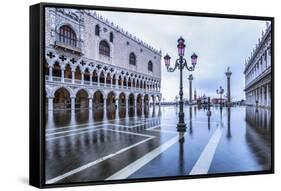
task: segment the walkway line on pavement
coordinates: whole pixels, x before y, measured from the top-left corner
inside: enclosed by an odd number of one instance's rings
[[[46,136],[55,135],[62,134],[70,132],[80,131],[83,130],[87,129],[91,130],[89,129],[100,127],[107,126],[111,125],[109,126],[114,126],[126,128],[134,128],[140,126],[146,125],[146,123],[141,123],[134,125],[130,126],[126,125],[122,125],[116,124],[107,123],[105,124],[93,125],[88,126],[83,128],[74,129],[63,131],[62,131],[51,133],[46,134]]]
[[[189,173],[190,175],[203,174],[207,174],[209,170],[210,166],[215,154],[217,147],[222,135],[223,131],[224,130],[220,127],[218,127],[215,131],[207,144],[204,149],[199,158],[193,167],[190,173]]]
[[[68,172],[51,179],[47,180],[46,183],[47,184],[52,184],[57,182],[65,178],[82,171],[91,167],[106,160],[124,152],[145,142],[146,142],[154,138],[154,136],[152,136],[148,138],[130,146],[124,148],[116,152],[110,154],[104,157],[100,158],[96,160],[86,164],[82,166],[72,170]]]
[[[110,124],[101,124],[99,125],[95,125],[97,126],[92,125],[84,128],[72,129],[70,130],[62,131],[51,133],[46,134],[46,136],[57,135],[71,132],[80,131],[87,129],[91,130],[91,129],[99,127],[101,127],[109,125]]]
[[[65,137],[68,137],[82,134],[92,132],[103,129],[104,130],[109,130],[103,127],[100,128],[95,129],[89,128],[87,130],[80,132],[78,132],[70,134],[60,136],[48,138],[45,140],[48,141],[58,139]],[[128,131],[121,131],[124,132],[130,132]],[[141,135],[145,135],[147,134],[143,134]],[[149,134],[148,136],[150,136]]]
[[[132,132],[126,131],[117,130],[111,129],[104,129],[104,130],[116,132],[121,133],[134,135],[147,137],[152,138],[156,137],[155,136],[144,134]]]
[[[120,118],[110,120],[95,122],[79,124],[77,124],[66,126],[65,126],[54,128],[44,130],[47,132],[50,131],[55,131],[59,130],[66,129],[73,127],[77,127],[90,125],[94,125],[98,124],[96,125],[103,124],[105,122],[121,121],[125,121],[129,119],[137,119],[140,121],[137,121],[138,123],[146,121],[149,121],[160,117],[147,118],[145,117],[136,117],[138,116],[134,117]]]
[[[59,136],[48,138],[46,138],[46,142],[47,141],[53,140],[65,137],[73,136],[82,134],[96,131],[103,129],[104,129],[102,126],[101,128],[93,129],[86,130],[78,133],[74,133],[65,135]]]
[[[185,136],[176,136],[174,137],[168,141],[150,152],[146,154],[142,157],[135,161],[136,162],[131,163],[127,166],[110,176],[111,177],[106,178],[106,180],[110,180],[125,179],[147,164],[169,148]]]

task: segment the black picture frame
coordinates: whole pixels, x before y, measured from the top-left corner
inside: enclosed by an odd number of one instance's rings
[[[29,111],[30,119],[29,140],[30,144],[29,163],[29,184],[39,188],[48,188],[72,186],[78,186],[93,185],[106,184],[127,183],[142,182],[161,181],[183,179],[205,178],[249,175],[268,174],[274,173],[274,66],[274,17],[223,14],[191,12],[179,11],[144,9],[113,7],[86,5],[63,4],[51,3],[42,3],[30,6],[30,56],[30,75],[29,79],[30,91],[30,113]],[[96,181],[76,183],[58,184],[46,184],[45,181],[45,124],[45,106],[44,89],[45,85],[44,74],[44,64],[43,66],[45,47],[45,7],[53,7],[79,9],[91,9],[105,11],[118,11],[123,12],[146,13],[170,15],[191,16],[223,18],[243,19],[254,20],[266,20],[271,21],[271,36],[272,40],[271,53],[271,77],[271,105],[271,130],[271,170],[259,171],[227,173],[200,175],[195,175],[171,177],[150,178],[122,180],[104,181]]]

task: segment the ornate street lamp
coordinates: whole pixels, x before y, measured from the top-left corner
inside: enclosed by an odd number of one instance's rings
[[[173,72],[178,68],[180,72],[180,85],[179,94],[180,98],[179,105],[179,121],[177,125],[177,129],[179,132],[183,132],[186,131],[186,125],[184,121],[183,102],[183,92],[182,73],[183,69],[185,68],[189,71],[194,71],[198,56],[194,53],[191,57],[191,66],[188,66],[186,59],[182,56],[184,56],[185,48],[186,45],[184,43],[185,41],[181,36],[178,40],[178,44],[177,46],[178,50],[178,54],[179,58],[176,60],[175,65],[174,67],[170,67],[170,60],[171,58],[167,53],[164,57],[165,65],[167,69],[168,72]]]
[[[217,94],[221,95],[220,96],[220,108],[222,108],[222,95],[224,92],[224,90],[220,85],[219,89],[216,90]]]

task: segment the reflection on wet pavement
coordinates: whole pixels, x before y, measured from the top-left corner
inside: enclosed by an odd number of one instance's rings
[[[185,121],[188,127],[186,133],[177,133],[176,126],[178,119],[176,106],[158,106],[154,108],[146,108],[144,114],[140,111],[135,112],[131,110],[128,117],[122,108],[116,116],[115,111],[110,111],[104,114],[102,110],[95,111],[83,110],[69,111],[71,110],[49,112],[46,116],[46,184],[94,181],[109,179],[142,178],[188,175],[194,172],[201,174],[254,171],[271,169],[271,114],[269,109],[257,109],[253,107],[211,108],[211,115],[207,115],[207,111],[196,106],[185,106]]]

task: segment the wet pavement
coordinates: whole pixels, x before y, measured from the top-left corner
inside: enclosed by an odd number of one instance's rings
[[[269,109],[257,109],[253,107],[237,107],[227,108],[211,107],[211,116],[207,116],[207,111],[196,106],[185,106],[185,120],[187,127],[186,132],[181,134],[176,131],[176,126],[178,119],[176,106],[156,106],[156,108],[147,108],[144,114],[140,111],[135,113],[131,109],[128,117],[122,107],[117,117],[114,110],[104,115],[103,110],[93,111],[83,110],[69,111],[56,111],[47,113],[46,120],[46,184],[67,183],[122,179],[148,178],[157,177],[221,173],[269,170],[271,166],[271,114]]]

